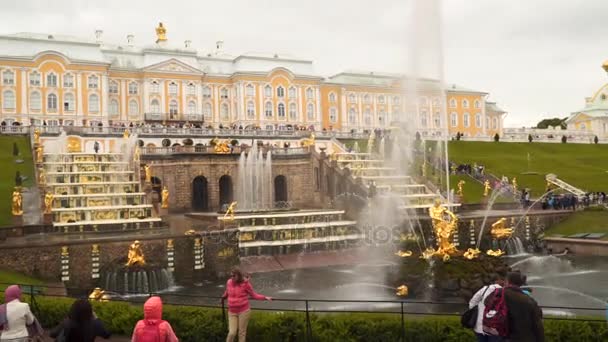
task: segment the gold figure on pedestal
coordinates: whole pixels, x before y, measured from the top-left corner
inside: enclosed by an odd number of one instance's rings
[[[155,29],[157,37],[156,43],[157,43],[168,40],[167,39],[166,34],[166,28],[164,27],[162,22],[160,22],[156,29]]]
[[[303,147],[307,147],[316,145],[315,144],[315,138],[316,140],[314,133],[311,133],[309,137],[302,140],[301,145]]]
[[[12,215],[16,216],[20,216],[23,214],[22,201],[22,195],[19,187],[15,187],[13,192],[12,195],[12,208],[11,206]]]
[[[128,260],[126,264],[127,268],[128,267],[136,265],[142,266],[146,264],[143,252],[141,249],[141,246],[140,241],[136,240],[130,245],[128,253]]]
[[[169,207],[169,192],[166,186],[165,186],[161,192],[161,208],[166,209]]]
[[[123,133],[123,137],[124,139],[128,139],[130,137],[130,133],[129,129],[125,129],[125,131]]]
[[[367,147],[368,153],[370,153],[373,151],[375,140],[375,136],[373,131],[368,138]]]
[[[233,201],[229,206],[226,211],[224,217],[225,220],[228,219],[232,221],[233,220],[234,220],[235,215],[235,211],[237,203],[236,201]]]
[[[210,144],[214,146],[214,152],[220,154],[230,153],[230,144],[229,140],[221,141],[216,137],[217,138],[213,138],[210,142]]]
[[[489,256],[493,256],[497,257],[501,256],[505,254],[505,252],[500,249],[499,249],[495,251],[493,250],[489,250],[485,253]]]
[[[109,301],[109,297],[105,292],[105,291],[100,288],[95,288],[90,294],[88,298],[89,298],[89,300],[101,302],[107,302]]]
[[[457,185],[458,188],[457,195],[462,197],[463,195],[464,197],[464,192],[463,187],[466,182],[464,180],[460,180]]]
[[[489,195],[489,192],[491,189],[490,181],[487,178],[484,183],[484,189],[483,196],[486,197]]]
[[[512,182],[513,191],[516,192],[517,192],[518,188],[517,178],[515,177],[513,177]]]
[[[37,128],[35,128],[33,133],[34,139],[34,144],[36,145],[40,145],[40,130]]]
[[[456,253],[456,248],[452,241],[452,235],[457,228],[458,218],[454,213],[441,205],[441,201],[437,199],[432,207],[429,208],[429,215],[432,220],[432,224],[438,243],[438,248],[434,254],[443,255],[448,255]],[[449,219],[445,219],[447,214]]]
[[[39,185],[46,185],[46,176],[44,168],[38,168],[39,172],[38,181]]]
[[[463,257],[469,260],[471,260],[477,258],[481,252],[479,249],[475,248],[476,249],[470,248],[466,251],[464,252]]]
[[[403,297],[408,296],[409,292],[409,290],[407,286],[406,285],[402,285],[398,287],[397,288],[396,295],[399,296]]]
[[[396,255],[403,258],[405,257],[409,257],[413,254],[412,251],[403,251],[400,250],[394,254]]]
[[[52,212],[53,203],[54,197],[53,193],[49,192],[46,192],[44,199],[45,208],[44,210],[44,214],[51,214]]]
[[[36,163],[43,163],[44,158],[43,155],[44,153],[42,145],[37,145],[35,149],[36,155]]]
[[[136,146],[135,149],[134,153],[133,160],[134,161],[136,162],[140,160],[140,150],[139,146]]]
[[[152,178],[151,171],[151,167],[149,165],[145,164],[144,166],[145,176],[145,182],[147,183],[151,183],[151,176]]]
[[[508,228],[506,227],[507,221],[507,219],[503,217],[494,223],[492,224],[490,232],[494,239],[498,239],[509,238],[513,233],[513,228]]]

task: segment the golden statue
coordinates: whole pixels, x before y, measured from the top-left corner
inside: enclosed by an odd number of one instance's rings
[[[44,159],[43,155],[44,153],[42,145],[37,145],[35,149],[36,155],[36,163],[43,163]]]
[[[40,130],[37,128],[35,128],[33,133],[34,139],[34,144],[36,145],[40,145]]]
[[[464,180],[460,180],[457,185],[458,188],[457,195],[462,197],[463,195],[464,197],[464,192],[463,187],[466,182]]]
[[[513,233],[514,229],[512,228],[508,228],[506,227],[507,223],[507,219],[503,217],[499,219],[499,220],[492,224],[490,232],[494,239],[498,239],[509,238]]]
[[[158,43],[162,41],[166,41],[167,40],[166,33],[166,28],[164,27],[162,22],[160,22],[158,26],[155,28],[157,37],[156,43]]]
[[[165,186],[161,192],[161,208],[166,209],[169,207],[169,191],[166,186]]]
[[[151,171],[151,167],[149,165],[145,164],[144,166],[145,176],[145,182],[147,183],[151,183],[151,176],[152,178]]]
[[[130,137],[130,133],[129,129],[125,129],[123,133],[123,137],[124,139],[128,139]]]
[[[475,248],[476,249],[470,248],[465,251],[463,255],[465,259],[471,260],[477,258],[481,252],[479,249]]]
[[[216,141],[214,148],[214,152],[219,154],[223,154],[230,153],[231,149],[230,148],[230,144],[228,140],[226,140],[222,142],[218,141]]]
[[[436,254],[436,250],[430,247],[428,248],[422,252],[421,258],[425,259],[429,259],[434,255]]]
[[[409,290],[407,286],[406,285],[402,285],[398,287],[397,288],[396,295],[399,296],[403,297],[408,296],[409,292]]]
[[[491,189],[490,181],[487,178],[484,183],[484,189],[483,196],[486,197],[489,195],[489,192]]]
[[[67,138],[67,152],[70,153],[77,153],[82,151],[81,145],[81,141],[79,137],[71,136]]]
[[[192,229],[187,230],[184,234],[184,235],[189,236],[196,235],[196,231]]]
[[[518,187],[517,178],[515,177],[513,177],[512,181],[513,191],[516,192],[517,192]]]
[[[167,242],[167,249],[174,249],[174,240],[172,239],[168,239]]]
[[[12,205],[11,209],[12,211],[12,215],[16,216],[20,216],[23,214],[22,201],[22,195],[20,189],[21,188],[16,187],[15,188],[12,194]]]
[[[304,138],[301,142],[301,146],[304,147],[314,146],[315,144],[315,137],[314,133],[311,133],[309,137],[310,138]]]
[[[361,176],[362,172],[362,168],[361,164],[357,164],[355,167],[355,169],[353,173],[354,178],[355,177],[357,177]]]
[[[105,292],[105,291],[100,288],[95,288],[90,294],[88,298],[89,298],[89,300],[101,302],[108,302],[110,298],[109,297]]]
[[[456,252],[456,248],[451,240],[452,235],[457,228],[458,218],[453,212],[442,206],[440,200],[436,199],[434,204],[435,205],[429,208],[429,215],[432,220],[432,224],[438,243],[438,248],[435,254],[446,255],[452,254]],[[446,214],[450,218],[446,221]]]
[[[489,250],[485,253],[489,256],[492,256],[497,257],[501,256],[505,254],[505,252],[500,249],[499,249],[495,251],[493,250]]]
[[[409,257],[413,254],[412,251],[403,251],[400,250],[394,254],[396,255],[403,258],[405,257]]]
[[[370,153],[372,152],[374,147],[375,137],[374,132],[371,132],[369,138],[368,137],[367,147],[368,153]]]
[[[140,150],[139,146],[136,146],[135,149],[134,154],[133,161],[137,161],[136,162],[140,160]]]
[[[128,267],[136,265],[142,266],[146,264],[143,252],[142,253],[140,241],[136,240],[130,245],[128,253],[128,260],[126,264],[127,268]]]
[[[237,203],[236,201],[233,201],[229,206],[226,211],[224,217],[225,220],[228,219],[231,221],[234,220],[235,215],[235,211]]]
[[[92,247],[92,253],[94,254],[98,254],[100,253],[99,246],[98,244],[93,244]]]
[[[49,192],[48,191],[45,195],[44,200],[45,207],[44,212],[44,214],[51,214],[52,212],[54,196],[53,193]]]
[[[62,246],[61,249],[61,255],[64,256],[69,256],[69,253],[68,246]]]
[[[39,172],[38,181],[39,185],[46,185],[46,176],[44,168],[39,168]]]

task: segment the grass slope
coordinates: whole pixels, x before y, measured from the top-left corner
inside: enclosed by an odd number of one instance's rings
[[[3,292],[6,287],[12,284],[17,284],[38,285],[42,285],[43,283],[41,280],[34,278],[15,272],[10,271],[0,270],[0,291]]]
[[[585,210],[576,212],[563,221],[546,231],[546,236],[552,236],[559,235],[568,236],[580,233],[606,233],[607,235],[603,237],[604,240],[608,240],[608,210]]]
[[[451,141],[449,145],[449,152],[450,160],[459,163],[476,163],[484,165],[487,171],[499,177],[506,175],[510,178],[517,177],[519,186],[531,188],[533,197],[539,196],[544,192],[546,184],[545,175],[549,173],[555,173],[561,179],[575,186],[588,191],[608,191],[608,148],[604,145],[563,144],[549,143],[475,142]],[[524,174],[528,172],[535,172],[538,174]]]
[[[12,223],[11,210],[11,194],[14,188],[16,171],[20,171],[21,175],[27,177],[27,180],[23,182],[23,186],[26,187],[33,185],[34,170],[30,143],[28,137],[24,136],[0,136],[0,225],[8,225]],[[13,143],[17,143],[19,152],[19,156],[13,157]],[[14,162],[18,159],[25,161],[20,165]]]

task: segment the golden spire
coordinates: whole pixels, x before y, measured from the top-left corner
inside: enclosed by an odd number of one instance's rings
[[[166,28],[164,27],[162,22],[160,22],[156,29],[157,38],[156,43],[157,43],[168,40],[167,39],[166,34]]]

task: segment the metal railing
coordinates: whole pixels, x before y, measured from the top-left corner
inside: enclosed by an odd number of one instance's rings
[[[180,146],[160,147],[143,147],[141,150],[141,155],[159,155],[182,154],[240,154],[241,152],[248,151],[250,147],[236,146],[230,146],[230,151],[224,153],[216,152],[214,146]],[[262,149],[266,152],[270,150],[273,155],[305,155],[310,153],[310,149],[307,147],[292,147],[288,148],[276,147],[265,147]]]

